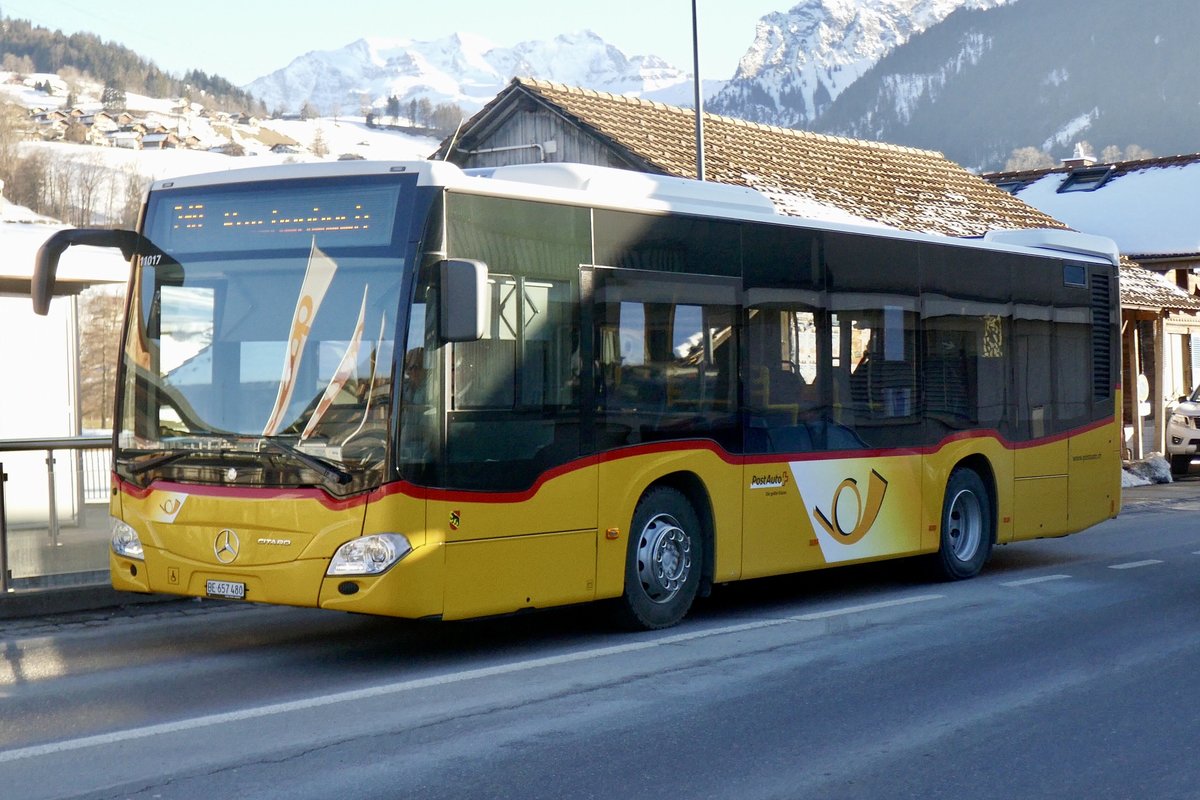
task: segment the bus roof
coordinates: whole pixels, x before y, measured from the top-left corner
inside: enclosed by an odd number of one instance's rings
[[[354,160],[252,167],[155,181],[150,191],[278,180],[405,173],[418,175],[418,185],[439,186],[462,192],[626,210],[707,215],[721,218],[765,221],[792,226],[1032,254],[1048,257],[1067,255],[1119,265],[1119,253],[1113,241],[1103,237],[1056,229],[991,231],[982,238],[961,238],[902,230],[897,228],[818,220],[781,214],[767,197],[748,187],[576,163],[544,163],[466,170],[446,161],[386,161]]]

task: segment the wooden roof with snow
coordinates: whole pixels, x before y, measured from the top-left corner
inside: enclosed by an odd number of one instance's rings
[[[759,124],[708,113],[704,117],[706,179],[755,188],[773,202],[780,213],[803,217],[875,223],[907,231],[954,236],[980,236],[992,229],[1067,228],[1065,224],[974,174],[937,152]],[[462,125],[457,134],[445,140],[432,157],[464,165],[475,148],[485,147],[490,135],[518,114],[546,114],[602,143],[610,153],[609,165],[686,178],[695,177],[695,111],[641,99],[516,77],[509,86]],[[1157,275],[1123,259],[1121,272],[1122,304],[1133,308],[1200,311],[1200,301]],[[557,153],[559,160],[581,160],[568,153]]]
[[[823,209],[904,230],[955,236],[977,236],[994,229],[1066,226],[1002,191],[936,152],[758,124],[719,115],[704,114],[706,179],[753,187],[769,197],[783,213],[799,216],[821,216]],[[630,169],[682,177],[695,177],[695,111],[640,99],[516,77],[507,88],[464,124],[457,137],[445,140],[434,157],[462,164],[464,156],[511,115],[545,110],[606,144]]]

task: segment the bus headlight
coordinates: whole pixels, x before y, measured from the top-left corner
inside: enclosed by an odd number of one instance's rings
[[[127,558],[139,560],[144,560],[144,553],[142,544],[138,535],[134,529],[126,523],[114,518],[112,526],[111,545],[113,552],[118,555]]]
[[[387,570],[413,550],[407,539],[400,534],[382,533],[362,537],[348,542],[339,547],[331,561],[326,574],[332,576],[357,575],[377,575]]]

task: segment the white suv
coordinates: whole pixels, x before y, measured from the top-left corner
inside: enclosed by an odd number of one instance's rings
[[[1176,474],[1187,474],[1192,458],[1200,453],[1200,386],[1189,396],[1180,398],[1179,403],[1169,408],[1169,417],[1167,433],[1167,454],[1170,460],[1172,472]]]

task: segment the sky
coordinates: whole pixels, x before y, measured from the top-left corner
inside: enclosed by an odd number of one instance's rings
[[[166,71],[179,75],[192,68],[221,76],[240,86],[287,65],[291,60],[310,51],[336,49],[364,37],[438,39],[459,31],[481,35],[499,47],[589,29],[629,56],[653,54],[690,73],[692,65],[691,0],[578,0],[554,3],[523,0],[419,0],[310,2],[262,3],[245,0],[204,0],[200,3],[154,4],[139,0],[0,0],[0,14],[67,33],[88,32],[133,49]],[[756,22],[770,11],[786,11],[800,0],[696,0],[700,27],[701,75],[707,79],[728,80],[754,39]]]

